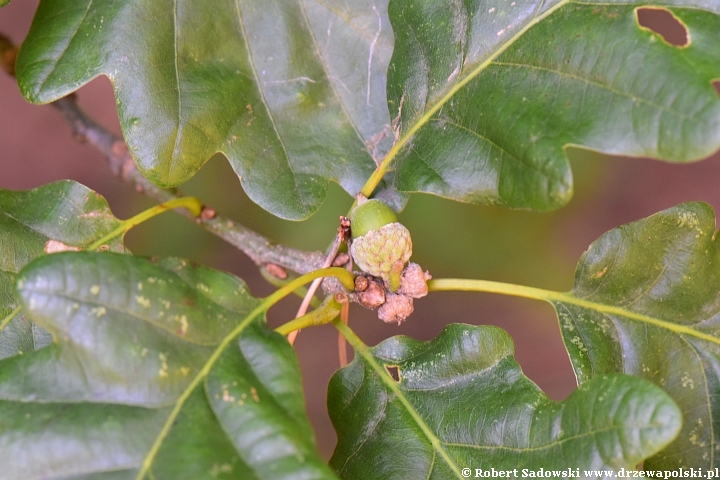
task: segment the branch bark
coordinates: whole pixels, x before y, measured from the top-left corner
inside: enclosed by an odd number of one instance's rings
[[[169,190],[159,188],[139,172],[123,139],[108,130],[93,119],[82,110],[77,103],[73,94],[49,104],[61,113],[71,127],[74,137],[79,141],[94,146],[107,158],[112,172],[126,182],[134,186],[137,191],[160,202],[165,202],[183,196],[177,189]],[[324,258],[323,252],[309,252],[274,243],[264,236],[233,221],[216,214],[214,209],[205,204],[201,218],[195,218],[183,210],[179,211],[210,232],[226,241],[243,252],[259,267],[270,265],[279,266],[302,275],[320,267]],[[17,49],[10,40],[0,34],[0,65],[9,75],[14,76],[14,65]]]
[[[183,195],[177,190],[171,191],[157,187],[139,172],[123,139],[101,126],[91,118],[78,106],[73,97],[68,96],[51,103],[65,118],[72,128],[75,139],[92,145],[102,152],[109,162],[111,170],[123,180],[133,185],[137,191],[163,203]],[[199,225],[242,251],[255,263],[259,266],[274,264],[301,274],[307,273],[317,268],[322,264],[323,256],[321,252],[306,252],[272,242],[258,233],[231,220],[216,214],[213,208],[206,205],[200,218],[194,219]]]

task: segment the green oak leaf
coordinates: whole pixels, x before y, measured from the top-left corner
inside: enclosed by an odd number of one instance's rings
[[[659,35],[638,25],[635,9],[648,4],[645,0],[491,0],[449,1],[404,0],[390,2],[389,13],[395,35],[395,47],[388,74],[388,99],[398,141],[394,149],[395,185],[398,190],[428,192],[460,201],[539,210],[554,209],[568,202],[573,192],[572,173],[563,148],[575,145],[611,154],[652,157],[673,162],[697,160],[713,153],[720,145],[720,100],[712,82],[720,77],[720,4],[715,0],[660,0],[649,4],[665,5],[687,28],[690,43],[682,48],[668,44]]]
[[[29,317],[54,335],[55,342],[47,348],[0,361],[0,449],[3,453],[3,479],[181,479],[224,478],[231,479],[336,478],[316,451],[312,430],[305,412],[299,368],[293,349],[282,336],[268,330],[263,321],[245,322],[240,338],[230,336],[258,304],[242,281],[228,274],[170,259],[153,263],[145,259],[112,253],[70,252],[41,257],[24,268],[18,276],[18,292]],[[149,467],[141,478],[140,467]],[[218,347],[228,339],[227,348]],[[215,363],[208,361],[217,352]]]
[[[644,380],[622,375],[602,376],[581,386],[562,403],[552,402],[525,376],[513,358],[512,342],[507,333],[497,328],[453,324],[447,327],[431,342],[418,342],[405,337],[394,337],[371,349],[359,352],[352,364],[338,372],[331,380],[328,401],[331,416],[340,440],[330,463],[342,478],[419,478],[438,479],[463,478],[462,469],[507,470],[528,468],[534,470],[633,469],[645,458],[656,453],[674,439],[681,426],[680,412],[672,400],[659,388]],[[395,370],[396,382],[384,369]]]
[[[313,214],[325,197],[328,180],[334,180],[352,195],[358,192],[392,142],[385,92],[387,65],[391,56],[392,36],[384,0],[331,1],[301,0],[223,0],[215,2],[143,0],[120,2],[113,0],[42,0],[17,62],[17,76],[22,92],[31,102],[46,103],[68,94],[94,78],[105,74],[114,85],[123,134],[140,170],[158,185],[173,186],[185,182],[217,151],[226,155],[250,197],[267,210],[286,219],[301,219]],[[402,199],[388,191],[386,196],[399,207]]]
[[[119,227],[121,223],[112,213],[105,199],[97,193],[78,183],[71,181],[59,181],[27,191],[15,191],[0,189],[0,320],[6,319],[19,304],[15,294],[15,276],[20,269],[33,259],[46,254],[65,249],[82,249]],[[48,334],[29,321],[21,310],[4,328],[0,328],[0,359],[47,345],[51,340]],[[109,243],[108,248],[113,251],[121,252],[125,250],[119,237]]]
[[[610,231],[594,242],[579,260],[573,292],[557,295],[551,300],[557,311],[563,337],[579,382],[612,372],[623,372],[647,379],[662,387],[678,404],[683,414],[683,429],[678,438],[667,449],[644,463],[647,469],[687,467],[710,469],[720,466],[720,435],[717,428],[720,423],[720,279],[720,251],[717,246],[714,215],[710,206],[700,203],[687,203]]]

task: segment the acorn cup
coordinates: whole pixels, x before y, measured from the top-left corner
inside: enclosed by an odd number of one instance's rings
[[[350,212],[350,218],[352,235],[351,254],[356,264],[364,271],[374,276],[382,278],[387,284],[391,292],[397,292],[401,285],[401,275],[412,254],[412,243],[410,233],[407,228],[398,222],[395,214],[382,200],[372,199],[368,200],[363,197],[358,199],[358,205]]]

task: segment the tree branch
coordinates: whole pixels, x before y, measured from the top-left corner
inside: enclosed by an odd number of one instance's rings
[[[65,97],[51,103],[65,118],[72,128],[74,136],[81,142],[86,142],[94,146],[104,154],[108,160],[112,171],[123,180],[135,186],[135,190],[163,203],[183,195],[182,193],[159,188],[139,172],[124,141],[100,125],[87,115],[77,104],[72,97]],[[211,207],[205,206],[201,217],[194,220],[202,227],[244,252],[258,267],[271,263],[302,274],[318,268],[322,262],[323,256],[321,252],[307,252],[274,243],[262,235],[231,220],[218,215]]]
[[[142,175],[137,169],[124,140],[100,125],[80,108],[75,100],[75,95],[70,95],[49,104],[61,113],[72,128],[73,136],[79,141],[96,147],[108,160],[113,173],[126,182],[134,186],[137,191],[160,202],[165,202],[183,196],[177,189],[167,190],[158,187]],[[202,227],[242,251],[256,264],[261,267],[269,265],[279,266],[301,274],[307,273],[317,268],[322,264],[324,255],[320,252],[306,252],[282,245],[276,244],[258,233],[219,215],[210,207],[205,204],[202,215],[196,219],[182,209],[180,212],[191,218]],[[17,50],[10,40],[0,34],[0,65],[9,75],[14,76],[14,63]]]

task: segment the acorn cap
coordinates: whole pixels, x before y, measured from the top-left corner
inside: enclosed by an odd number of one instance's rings
[[[358,205],[350,212],[350,226],[353,240],[351,246],[351,253],[357,265],[364,271],[389,282],[391,290],[395,291],[399,288],[400,274],[412,253],[412,244],[410,234],[406,227],[399,223],[395,214],[383,201],[376,199],[368,199],[358,198]]]
[[[402,224],[395,222],[383,226],[378,230],[373,230],[362,236],[354,239],[351,245],[351,253],[357,265],[364,271],[388,281],[397,261],[404,265],[412,255],[412,243],[409,231]]]

